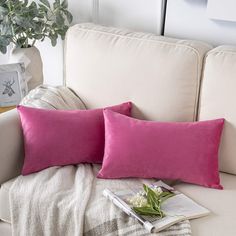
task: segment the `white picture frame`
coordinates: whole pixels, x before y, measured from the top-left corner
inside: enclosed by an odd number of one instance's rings
[[[15,106],[19,104],[23,97],[27,95],[28,91],[28,88],[25,76],[25,67],[23,63],[14,63],[16,64],[12,64],[0,65],[0,107],[4,107]]]

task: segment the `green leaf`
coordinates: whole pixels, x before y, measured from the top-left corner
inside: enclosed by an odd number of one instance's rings
[[[147,200],[148,204],[150,204],[152,208],[156,209],[160,208],[160,199],[157,195],[152,189],[145,185],[144,184],[144,189],[147,195]]]
[[[17,39],[17,45],[20,47],[24,47],[24,48],[28,46],[26,46],[27,42],[27,38],[25,37],[21,37]]]
[[[56,17],[56,23],[59,27],[60,26],[64,24],[64,19],[61,13],[59,12],[57,12]]]
[[[157,216],[161,216],[161,213],[160,212],[155,210],[150,207],[134,207],[133,210],[137,213],[141,215],[146,215]]]
[[[30,16],[32,18],[36,17],[38,13],[38,8],[36,3],[34,2],[32,2],[29,7],[28,9],[29,11],[29,15],[27,16]]]
[[[53,47],[56,46],[57,42],[57,38],[56,37],[52,37],[50,38],[51,40],[51,44]]]
[[[6,8],[2,6],[0,6],[0,15],[3,16],[7,15],[8,13],[8,12],[7,8]]]
[[[4,54],[6,54],[7,50],[7,47],[5,46],[0,45],[0,52]]]
[[[60,2],[55,1],[53,4],[54,11],[55,10],[57,9],[60,8]]]
[[[9,45],[10,44],[10,40],[8,38],[1,36],[0,37],[0,45],[5,47]]]
[[[63,8],[68,8],[68,0],[64,0],[61,5]]]
[[[39,4],[39,11],[41,11],[43,13],[47,13],[48,12],[48,8],[44,5],[43,4]]]
[[[71,13],[69,11],[65,10],[64,9],[64,13],[66,17],[69,24],[73,21],[73,17]]]
[[[49,8],[50,8],[50,4],[48,0],[40,0],[41,4],[42,3]]]
[[[29,19],[19,16],[16,16],[12,19],[14,19],[15,23],[22,27],[28,29],[26,28],[31,28],[32,26],[32,21]]]
[[[11,24],[3,23],[0,25],[0,31],[2,36],[3,36],[6,35],[4,36],[12,35],[12,29],[10,25]]]
[[[23,7],[26,7],[28,4],[28,0],[24,0]]]
[[[175,196],[175,194],[171,192],[163,192],[160,194],[161,202],[163,202],[169,198]]]
[[[39,40],[43,38],[43,34],[36,34],[38,35],[34,35],[34,39]]]

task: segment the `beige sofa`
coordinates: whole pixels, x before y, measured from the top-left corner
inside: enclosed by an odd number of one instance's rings
[[[210,119],[224,117],[226,121],[221,144],[219,160],[221,173],[221,180],[224,190],[216,190],[184,183],[176,185],[176,188],[182,191],[211,210],[210,216],[191,221],[193,236],[236,236],[235,214],[236,210],[236,112],[235,106],[236,102],[236,47],[223,46],[213,49],[210,45],[195,41],[174,39],[142,33],[136,33],[123,30],[98,26],[91,24],[82,24],[71,27],[68,32],[65,47],[65,84],[78,93],[88,108],[102,107],[130,100],[135,104],[133,115],[137,118],[162,121],[190,121]],[[0,115],[0,220],[0,235],[11,235],[9,196],[9,189],[16,176],[20,174],[23,157],[23,143],[19,119],[15,110]]]

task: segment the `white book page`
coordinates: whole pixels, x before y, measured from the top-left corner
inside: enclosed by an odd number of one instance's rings
[[[162,204],[162,208],[166,215],[171,216],[184,216],[186,220],[187,219],[191,219],[201,217],[209,214],[210,212],[209,210],[203,207],[195,202],[191,199],[185,195],[181,193],[178,194],[168,199]]]

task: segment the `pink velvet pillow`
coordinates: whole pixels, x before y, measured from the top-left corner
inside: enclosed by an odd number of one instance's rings
[[[52,166],[59,166],[82,163],[101,163],[103,158],[104,148],[104,126],[103,109],[85,110],[50,110],[31,108],[22,106],[18,106],[18,111],[20,115],[24,135],[25,153],[25,158],[22,173],[24,175],[39,171]],[[131,115],[131,103],[130,102],[108,108],[112,110],[127,115]]]
[[[208,121],[192,122],[162,122],[144,121],[124,116],[109,110],[104,110],[105,126],[105,148],[102,168],[97,177],[104,178],[123,178],[130,177],[151,178],[179,180],[190,183],[197,184],[218,189],[222,189],[220,182],[218,170],[218,150],[224,122],[224,119],[220,119]]]

